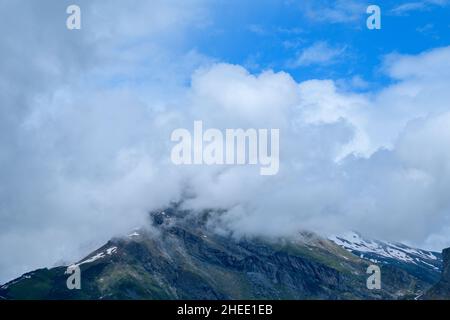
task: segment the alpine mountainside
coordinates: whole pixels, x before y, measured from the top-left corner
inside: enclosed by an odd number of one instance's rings
[[[382,286],[380,290],[368,290],[366,269],[373,262],[360,255],[356,255],[334,242],[309,232],[300,232],[297,237],[288,239],[238,238],[212,232],[208,223],[211,211],[195,214],[173,207],[166,210],[150,213],[153,229],[140,229],[125,237],[113,239],[77,263],[81,271],[81,290],[69,290],[66,285],[67,276],[67,266],[32,271],[0,287],[0,299],[413,299],[421,295],[434,284],[435,268],[423,269],[423,273],[430,272],[428,276],[411,270],[395,260],[395,255],[380,263]],[[424,260],[426,255],[435,261],[426,251],[417,251]],[[441,256],[433,254],[438,261]],[[402,252],[410,249],[403,247]]]

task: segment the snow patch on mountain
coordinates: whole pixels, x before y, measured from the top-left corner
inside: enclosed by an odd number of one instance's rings
[[[127,236],[130,238],[141,236],[140,235],[138,232],[134,232],[130,234]]]
[[[388,263],[394,261],[422,266],[427,268],[431,268],[438,271],[441,263],[441,259],[437,256],[440,254],[429,251],[412,248],[400,243],[393,243],[363,238],[361,235],[355,232],[348,232],[341,235],[333,235],[329,237],[329,240],[342,247],[348,251],[372,262]]]
[[[117,247],[111,247],[103,251],[98,253],[93,256],[82,261],[78,263],[72,265],[71,267],[78,266],[96,261],[105,257],[108,255],[111,255],[117,251]]]

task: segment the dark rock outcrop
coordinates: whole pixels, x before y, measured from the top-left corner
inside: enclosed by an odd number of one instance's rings
[[[448,248],[443,250],[442,254],[443,258],[443,265],[442,276],[438,283],[431,288],[422,298],[429,300],[450,300],[450,248]]]

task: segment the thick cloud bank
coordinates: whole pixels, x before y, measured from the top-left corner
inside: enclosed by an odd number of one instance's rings
[[[190,30],[208,26],[208,7],[201,1],[179,2],[180,6],[168,6],[166,1],[128,1],[106,7],[99,1],[79,1],[85,18],[82,32],[74,34],[64,29],[65,7],[70,3],[45,1],[3,1],[0,5],[0,70],[0,262],[0,282],[28,270],[54,263],[59,259],[73,260],[113,235],[120,234],[145,223],[146,213],[189,196],[183,205],[193,209],[220,208],[229,210],[211,222],[211,228],[235,234],[287,236],[303,228],[325,233],[354,229],[379,238],[405,241],[437,249],[450,245],[449,229],[450,205],[450,47],[436,49],[414,56],[393,55],[386,57],[383,68],[393,83],[377,92],[360,93],[339,89],[333,80],[312,80],[298,83],[288,73],[268,71],[253,75],[241,66],[214,61],[191,49],[187,35]],[[194,120],[202,120],[206,128],[280,128],[280,170],[277,176],[260,176],[258,166],[175,166],[170,162],[171,132],[178,128],[192,129]]]

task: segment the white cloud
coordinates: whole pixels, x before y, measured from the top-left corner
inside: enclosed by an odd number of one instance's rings
[[[313,21],[333,24],[338,23],[351,23],[360,20],[366,16],[366,9],[369,3],[366,1],[344,0],[307,0],[301,2],[300,11],[305,14],[305,16]]]
[[[2,37],[0,44],[0,145],[0,174],[2,181],[0,188],[0,256],[9,258],[0,260],[0,282],[35,268],[49,265],[60,259],[74,261],[112,236],[144,223],[147,210],[166,204],[176,196],[182,186],[175,172],[163,172],[164,161],[151,155],[161,153],[162,144],[152,145],[157,128],[164,125],[164,116],[154,120],[154,111],[163,109],[174,100],[172,96],[204,58],[192,51],[186,52],[179,40],[193,28],[198,28],[205,22],[204,13],[207,8],[202,1],[172,1],[170,7],[166,1],[138,1],[124,2],[77,1],[82,10],[83,28],[73,33],[65,28],[66,7],[71,3],[67,1],[6,1],[0,2],[0,26]]]
[[[296,66],[325,65],[329,65],[337,62],[345,53],[346,47],[334,47],[330,46],[327,42],[321,41],[313,44],[309,47],[305,48],[299,55],[297,59],[292,63],[292,66]]]
[[[338,91],[333,81],[314,80],[285,86],[286,92],[266,106],[260,115],[257,108],[252,108],[256,121],[247,115],[241,119],[243,106],[228,98],[231,92],[235,92],[244,98],[245,104],[270,95],[272,86],[265,85],[267,79],[274,83],[286,78],[276,74],[255,77],[236,67],[215,66],[206,73],[202,73],[208,84],[220,84],[216,89],[206,86],[210,101],[216,101],[210,106],[215,106],[215,119],[227,119],[228,113],[236,114],[241,126],[263,123],[280,126],[282,134],[282,153],[280,174],[270,180],[255,176],[245,168],[206,172],[192,178],[191,183],[197,197],[187,204],[195,208],[221,206],[232,210],[218,218],[217,229],[231,230],[235,233],[285,235],[303,228],[326,232],[353,229],[382,238],[406,241],[419,245],[425,244],[439,250],[443,243],[450,244],[450,239],[442,240],[449,217],[450,203],[445,195],[450,181],[447,165],[449,155],[447,151],[450,124],[448,114],[449,110],[446,86],[450,69],[445,62],[450,55],[450,48],[441,48],[415,56],[398,56],[394,59],[387,59],[386,70],[397,82],[376,93],[359,94]],[[228,91],[230,85],[240,89]],[[408,228],[402,228],[408,222]]]
[[[408,2],[401,4],[395,7],[391,10],[391,13],[398,15],[404,15],[409,13],[413,11],[422,10],[426,10],[430,9],[435,6],[442,7],[446,6],[449,2],[448,0],[421,0],[423,1],[418,1]]]

